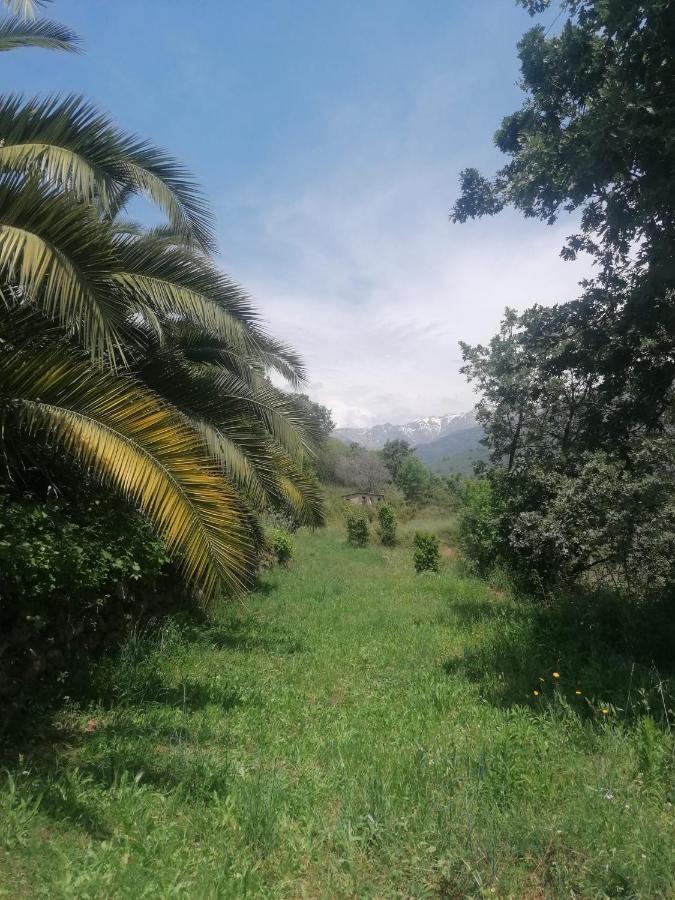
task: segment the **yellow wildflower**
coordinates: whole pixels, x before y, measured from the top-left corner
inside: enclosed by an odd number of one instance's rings
[[[581,696],[582,694],[583,693],[579,690],[575,690],[575,694],[578,696]]]
[[[535,689],[534,691],[533,689],[533,694],[536,698],[537,695],[538,697],[540,692],[539,691]]]
[[[605,715],[607,715],[609,711],[609,709],[605,707],[604,706],[601,710],[601,712]]]
[[[553,673],[552,671],[552,676],[557,679],[558,678],[560,677],[560,673],[556,671],[554,671]]]

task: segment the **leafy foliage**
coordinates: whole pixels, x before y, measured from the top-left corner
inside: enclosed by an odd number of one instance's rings
[[[359,490],[370,492],[381,492],[390,480],[389,472],[385,467],[378,453],[362,447],[356,443],[348,445],[341,444],[337,447],[333,446],[334,460],[332,479],[339,484]]]
[[[623,0],[610,4],[596,0],[570,0],[561,6],[570,14],[559,35],[546,35],[541,25],[529,30],[519,44],[523,88],[527,94],[522,108],[504,120],[494,139],[511,161],[490,181],[473,169],[462,173],[462,194],[454,208],[455,221],[497,212],[508,204],[551,224],[565,210],[580,213],[580,231],[569,238],[562,255],[571,260],[580,252],[590,253],[599,267],[598,277],[585,283],[582,297],[537,317],[535,328],[551,353],[550,372],[561,376],[573,370],[579,379],[591,378],[611,414],[596,423],[607,441],[615,441],[612,432],[620,426],[657,428],[671,400],[675,364],[671,351],[675,336],[673,245],[675,241],[675,182],[670,149],[675,128],[671,86],[675,79],[675,34],[671,5],[660,0]]]
[[[429,532],[417,531],[414,536],[414,547],[413,562],[415,570],[418,574],[427,571],[438,572],[440,567],[440,550],[438,537],[434,534]]]
[[[387,504],[381,504],[378,509],[378,515],[381,544],[390,547],[396,546],[396,520],[392,510]]]
[[[413,449],[407,440],[399,439],[387,441],[381,451],[382,459],[393,480],[396,481],[399,470],[402,464],[406,458],[413,454]]]
[[[353,545],[359,547],[364,547],[368,545],[370,538],[369,524],[367,518],[362,514],[350,514],[346,520],[348,542]]]
[[[673,589],[672,536],[675,531],[673,395],[675,328],[675,277],[671,254],[675,238],[675,201],[671,146],[675,125],[671,86],[675,78],[675,31],[670,4],[657,0],[606,2],[599,0],[564,0],[560,7],[568,16],[559,33],[547,34],[540,25],[527,32],[519,45],[524,101],[522,108],[505,119],[495,137],[498,146],[511,160],[490,180],[473,169],[462,172],[462,193],[454,208],[454,221],[497,213],[508,204],[551,224],[564,212],[576,212],[581,225],[561,252],[570,261],[581,251],[593,256],[598,275],[584,283],[580,298],[551,308],[533,307],[520,316],[508,309],[500,330],[487,347],[463,345],[464,371],[483,396],[477,410],[491,457],[490,487],[473,497],[464,519],[463,542],[481,567],[496,558],[535,586],[580,581],[635,597],[655,599]],[[548,7],[548,2],[522,1],[533,15]]]
[[[22,690],[44,675],[52,681],[69,677],[99,649],[121,642],[133,619],[141,614],[158,615],[163,603],[166,610],[184,601],[174,572],[171,578],[166,550],[143,518],[122,501],[109,495],[80,472],[78,484],[73,479],[65,493],[26,493],[16,487],[0,495],[0,696],[18,709],[23,699]]]
[[[401,461],[397,471],[395,482],[404,495],[407,501],[418,504],[427,501],[430,497],[434,481],[432,474],[428,468],[414,455],[408,454]]]
[[[271,540],[273,549],[277,563],[283,567],[287,567],[294,555],[294,546],[292,538],[288,532],[280,528],[275,528],[272,533]]]
[[[327,439],[335,428],[335,423],[332,417],[332,411],[325,406],[311,400],[307,394],[298,394],[297,399],[307,410],[308,417],[312,422],[318,434],[323,440]]]
[[[458,529],[459,541],[461,548],[480,574],[487,574],[495,565],[498,560],[499,547],[497,530],[500,514],[491,481],[487,479],[472,479],[465,485]]]
[[[26,614],[47,615],[49,606],[64,609],[63,603],[78,598],[108,595],[115,584],[144,580],[153,582],[168,559],[160,542],[155,539],[146,523],[122,504],[108,501],[89,490],[78,505],[54,501],[46,504],[42,499],[17,498],[0,493],[0,598],[4,611],[16,603]]]

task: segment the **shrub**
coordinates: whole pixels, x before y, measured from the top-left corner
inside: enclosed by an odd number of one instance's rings
[[[275,528],[272,534],[272,545],[275,557],[277,562],[280,566],[287,567],[294,555],[294,545],[290,534],[281,528]]]
[[[487,479],[472,479],[466,483],[464,494],[464,503],[459,520],[459,545],[474,568],[481,574],[485,574],[494,566],[498,551],[498,535],[499,509],[491,484]]]
[[[439,541],[436,535],[429,533],[419,531],[415,533],[414,540],[415,549],[413,559],[416,572],[419,573],[426,571],[438,572],[440,561]]]
[[[396,521],[393,512],[389,506],[385,505],[381,505],[378,510],[378,516],[380,527],[380,537],[383,545],[391,547],[396,544]]]
[[[369,543],[370,537],[368,522],[363,514],[353,514],[348,516],[346,523],[347,527],[348,542],[355,546],[364,547]]]
[[[123,502],[110,497],[83,479],[78,497],[47,500],[17,491],[0,490],[0,630],[4,647],[0,659],[0,696],[7,694],[16,697],[19,688],[44,675],[49,678],[86,662],[96,651],[119,643],[134,618],[161,615],[166,606],[183,601],[182,584],[169,567],[166,551],[143,518]]]
[[[269,525],[276,529],[279,529],[293,535],[302,525],[301,519],[296,511],[286,508],[270,506],[265,514]]]

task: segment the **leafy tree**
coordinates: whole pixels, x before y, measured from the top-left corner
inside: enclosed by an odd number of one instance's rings
[[[567,16],[559,35],[533,27],[518,44],[525,100],[521,109],[504,119],[495,142],[511,160],[490,180],[471,169],[462,173],[462,193],[452,213],[456,221],[497,212],[509,204],[551,224],[563,212],[575,212],[580,224],[561,252],[570,261],[581,251],[592,255],[597,267],[596,277],[583,283],[580,298],[551,308],[534,307],[519,316],[508,309],[500,332],[487,347],[463,345],[464,371],[483,395],[477,411],[491,455],[490,491],[475,500],[475,524],[464,533],[477,558],[497,557],[537,584],[578,579],[623,590],[635,597],[672,586],[673,482],[673,378],[675,374],[675,268],[671,260],[675,236],[675,182],[671,148],[675,127],[672,85],[675,81],[675,25],[669,3],[658,0],[562,0]],[[546,0],[521,0],[533,15],[550,6]]]
[[[364,491],[373,492],[380,492],[390,480],[389,473],[378,454],[374,451],[368,450],[353,442],[340,456],[335,465],[335,477],[338,483]]]
[[[393,480],[395,481],[400,467],[403,461],[413,453],[413,449],[407,440],[402,439],[387,441],[381,451],[381,455],[384,463],[390,473]]]
[[[675,27],[671,4],[662,0],[563,0],[561,6],[569,14],[559,34],[547,34],[540,25],[527,32],[518,46],[525,102],[520,110],[505,118],[495,136],[497,147],[511,159],[492,180],[471,168],[461,173],[462,193],[452,212],[455,221],[496,213],[509,204],[550,224],[563,212],[575,212],[581,221],[578,232],[570,236],[561,254],[571,260],[580,252],[591,253],[598,267],[598,277],[585,283],[583,296],[550,312],[541,343],[558,349],[550,369],[598,376],[598,391],[612,408],[605,431],[606,439],[615,441],[624,421],[656,429],[671,401],[675,362],[671,352],[675,336],[675,267],[671,259],[675,236],[675,183],[672,148],[675,123],[672,86],[675,81]],[[520,0],[532,15],[549,7],[547,0]],[[564,345],[571,336],[578,339],[565,351]]]
[[[398,469],[397,477],[395,482],[404,495],[406,500],[413,503],[422,503],[429,498],[433,482],[433,476],[429,469],[414,455],[408,455],[403,460]]]
[[[56,447],[100,481],[127,497],[145,514],[190,581],[208,598],[223,589],[240,592],[248,581],[262,536],[254,514],[272,505],[294,509],[307,523],[321,521],[321,499],[303,464],[317,434],[304,408],[271,385],[266,374],[273,369],[299,386],[305,373],[295,353],[262,331],[250,301],[237,286],[217,270],[209,255],[215,244],[209,207],[184,169],[162,151],[125,132],[78,97],[40,101],[2,95],[0,102],[0,289],[0,413],[3,423],[0,445],[13,478],[24,477]],[[148,198],[166,214],[167,224],[150,230],[120,218],[132,196]],[[33,15],[38,4],[17,0],[7,4],[19,16]],[[27,29],[36,22],[21,18]]]

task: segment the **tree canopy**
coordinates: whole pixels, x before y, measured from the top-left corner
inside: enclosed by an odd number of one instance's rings
[[[470,168],[461,173],[461,193],[451,214],[455,222],[495,214],[510,205],[549,224],[568,213],[576,227],[560,253],[571,262],[580,252],[592,255],[595,276],[582,282],[579,297],[549,308],[534,306],[520,315],[508,309],[499,334],[486,347],[462,345],[465,373],[482,395],[477,409],[491,454],[492,515],[495,527],[489,530],[495,554],[541,582],[562,578],[593,578],[638,593],[650,586],[672,584],[673,524],[673,380],[675,376],[675,94],[675,17],[669,0],[561,0],[562,23],[558,33],[538,25],[526,32],[518,47],[525,98],[520,109],[504,119],[494,141],[509,160],[491,179]],[[548,0],[519,0],[533,16],[550,7]]]

